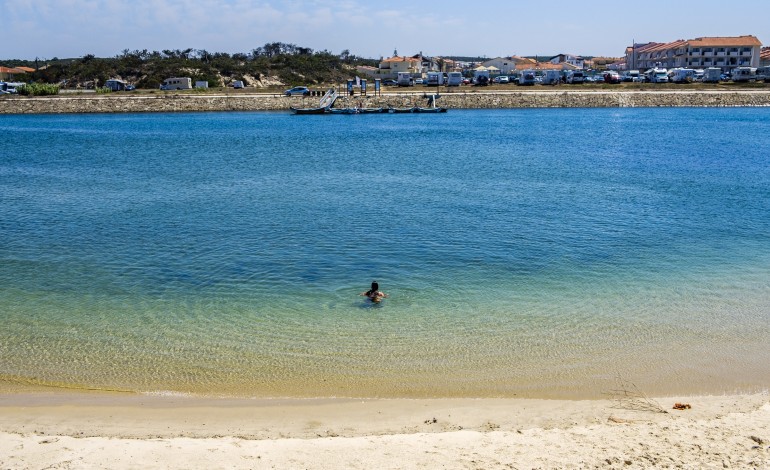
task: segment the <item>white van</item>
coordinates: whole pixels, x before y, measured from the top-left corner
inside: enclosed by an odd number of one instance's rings
[[[414,80],[410,72],[397,72],[397,84],[399,87],[414,86]]]
[[[567,79],[567,83],[572,84],[580,84],[584,83],[585,79],[585,74],[581,71],[571,71],[568,76]]]
[[[172,77],[164,80],[160,87],[161,90],[181,90],[192,89],[192,79],[188,77]]]
[[[462,73],[460,72],[449,72],[448,74],[446,86],[460,86],[462,82]]]

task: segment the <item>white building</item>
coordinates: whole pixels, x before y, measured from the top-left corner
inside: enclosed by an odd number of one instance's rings
[[[584,59],[580,56],[569,54],[560,54],[549,59],[552,64],[568,64],[573,66],[579,69],[583,69],[585,65]]]
[[[760,63],[761,42],[753,35],[733,37],[706,37],[687,40],[679,40],[667,43],[658,43],[636,44],[626,49],[626,64],[629,69],[638,69],[643,70],[659,66],[669,69],[674,68],[700,68],[717,67],[725,71],[729,71],[738,67],[758,67]]]

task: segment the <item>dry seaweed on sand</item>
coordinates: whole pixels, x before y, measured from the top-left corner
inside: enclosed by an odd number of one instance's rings
[[[627,410],[653,412],[665,414],[669,413],[658,402],[648,396],[637,387],[634,383],[619,376],[617,378],[617,388],[606,393],[616,402],[616,407]]]

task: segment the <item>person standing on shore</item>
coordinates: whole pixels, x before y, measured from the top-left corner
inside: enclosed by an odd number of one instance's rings
[[[375,303],[379,302],[384,298],[388,297],[387,295],[379,290],[379,286],[377,281],[373,281],[371,284],[371,287],[369,291],[363,292],[358,295],[366,296],[370,300]]]

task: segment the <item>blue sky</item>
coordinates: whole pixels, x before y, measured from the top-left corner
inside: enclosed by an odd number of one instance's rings
[[[375,1],[347,0],[0,0],[0,34],[4,39],[0,59],[68,58],[91,54],[104,57],[117,55],[124,50],[203,49],[213,52],[248,52],[269,42],[281,42],[338,53],[345,49],[356,55],[375,58],[391,55],[396,48],[400,54],[497,56],[520,55],[552,55],[564,53],[618,57],[632,40],[664,42],[706,36],[733,36],[753,34],[765,45],[770,45],[770,0],[743,0],[732,2],[709,0],[690,1],[658,0],[627,1],[619,0],[528,1],[386,0]]]

